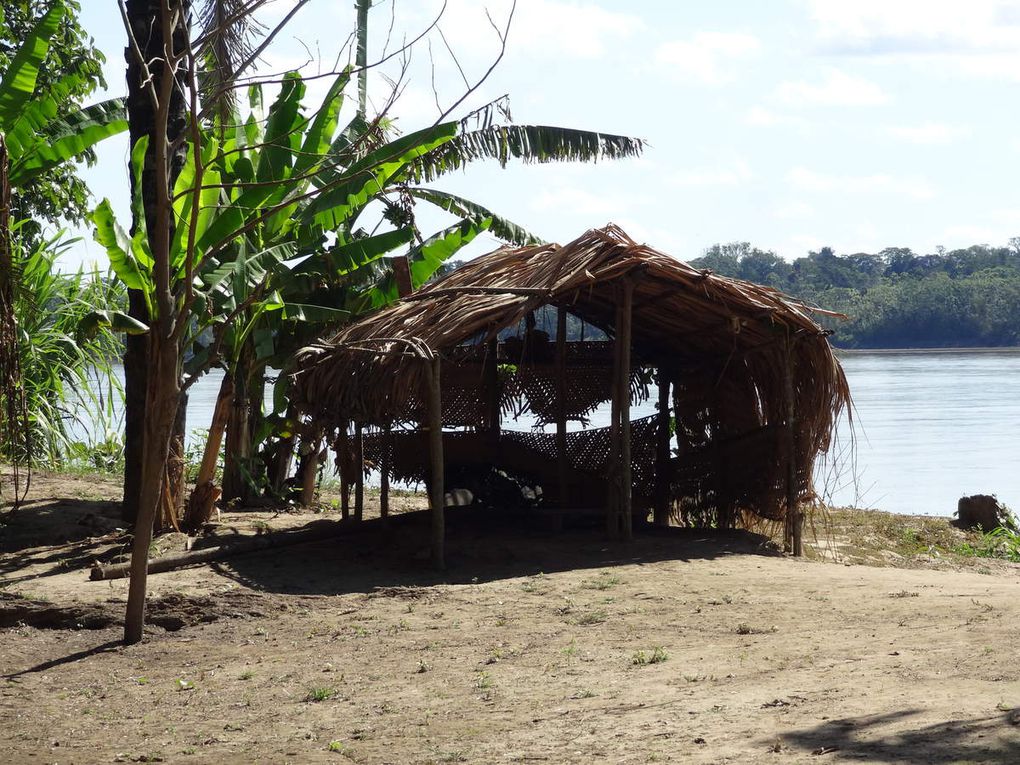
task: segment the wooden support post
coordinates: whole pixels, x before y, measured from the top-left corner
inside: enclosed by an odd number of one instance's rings
[[[444,508],[445,502],[441,383],[440,376],[441,359],[436,355],[427,369],[427,379],[429,388],[428,405],[428,424],[431,470],[431,490],[430,494],[431,516],[431,549],[433,565],[440,570],[445,570],[445,527]]]
[[[556,358],[556,391],[557,395],[556,426],[557,473],[558,481],[558,500],[561,507],[568,506],[568,477],[569,465],[567,453],[567,436],[566,431],[567,409],[567,371],[566,354],[567,312],[563,307],[559,307],[557,313]]]
[[[358,422],[355,426],[354,439],[354,457],[353,461],[355,486],[354,517],[356,521],[362,521],[364,508],[364,452],[363,429],[362,423]]]
[[[344,422],[339,428],[337,442],[337,453],[339,470],[341,502],[341,515],[344,520],[350,518],[350,493],[348,464],[349,460],[349,446],[348,423]]]
[[[389,483],[390,461],[390,451],[392,447],[392,439],[391,426],[387,425],[383,430],[382,443],[382,456],[380,464],[380,516],[384,519],[389,517]]]
[[[666,369],[660,365],[658,372],[658,402],[656,455],[654,525],[665,527],[669,525],[669,504],[671,487],[670,466],[670,443],[671,439],[670,426],[670,380]]]
[[[319,437],[317,434],[310,442],[311,448],[306,457],[302,479],[302,483],[301,504],[309,508],[314,501],[315,491],[317,483],[319,464],[319,459],[321,446]]]
[[[622,490],[621,480],[620,419],[620,388],[619,384],[620,370],[620,330],[622,323],[622,304],[618,300],[615,315],[615,334],[613,344],[613,364],[611,382],[611,394],[610,445],[607,474],[609,481],[609,490],[607,494],[606,519],[608,536],[613,540],[620,536],[619,512]]]
[[[498,445],[500,438],[501,416],[501,407],[500,400],[501,396],[498,363],[498,338],[494,338],[488,342],[484,365],[484,381],[487,410],[487,425],[492,443],[494,447]]]
[[[797,475],[796,432],[796,419],[794,373],[794,360],[792,350],[792,340],[787,335],[786,346],[784,376],[784,395],[786,412],[785,441],[785,448],[787,455],[786,542],[786,547],[795,556],[799,557],[803,555],[802,533],[803,529],[803,517],[799,505],[799,491]]]
[[[621,322],[618,334],[618,341],[620,348],[619,380],[620,396],[619,414],[620,418],[621,466],[621,501],[619,510],[622,536],[624,540],[630,540],[632,536],[632,474],[631,451],[630,388],[632,329],[632,311],[634,284],[632,278],[625,278],[622,299]]]

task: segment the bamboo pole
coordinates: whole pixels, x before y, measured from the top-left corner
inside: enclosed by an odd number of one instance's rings
[[[794,363],[791,338],[787,335],[785,353],[784,376],[784,395],[786,410],[786,423],[785,432],[787,459],[787,492],[786,505],[788,549],[798,558],[803,555],[802,533],[803,529],[803,517],[800,511],[798,497],[796,451],[796,422],[794,376]]]
[[[619,509],[622,536],[624,540],[630,540],[632,536],[632,473],[631,450],[630,387],[632,323],[634,282],[626,277],[623,288],[620,330],[618,336],[620,351],[619,375],[618,384],[620,392],[619,411],[620,422],[621,488],[621,501]]]
[[[660,366],[659,370],[658,391],[657,438],[655,481],[655,494],[654,523],[658,526],[669,526],[670,462],[670,408],[669,403],[670,381],[665,368]]]
[[[445,502],[443,440],[442,429],[442,405],[440,372],[441,360],[436,355],[428,367],[427,377],[429,389],[428,424],[431,471],[431,490],[430,494],[431,514],[431,549],[433,565],[440,570],[445,570],[445,554],[444,550],[445,532],[444,506]]]
[[[557,403],[556,418],[556,438],[558,493],[560,507],[566,506],[568,502],[568,474],[569,466],[567,452],[567,436],[566,432],[567,404],[566,376],[567,372],[566,352],[567,312],[563,307],[559,307],[557,313],[556,358],[556,381]]]
[[[390,450],[392,447],[392,438],[391,427],[388,425],[384,427],[382,439],[382,455],[380,463],[380,516],[385,519],[389,517],[389,482],[390,460]]]

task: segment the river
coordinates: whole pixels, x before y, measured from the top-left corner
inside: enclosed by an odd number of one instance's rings
[[[853,352],[840,355],[854,396],[853,431],[846,420],[840,423],[831,456],[819,463],[816,484],[830,504],[876,508],[898,513],[951,516],[959,496],[981,493],[995,494],[1010,507],[1020,508],[1020,350],[970,351]],[[194,443],[194,429],[208,428],[220,381],[219,373],[210,374],[195,384],[190,395],[188,425]],[[596,412],[591,426],[608,425],[608,412]],[[649,403],[634,408],[634,418],[650,414],[654,407]]]

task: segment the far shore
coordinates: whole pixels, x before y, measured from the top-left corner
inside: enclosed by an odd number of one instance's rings
[[[1002,347],[946,347],[914,348],[850,348],[833,347],[838,355],[909,355],[932,354],[1001,354],[1005,353],[1012,354],[1020,353],[1020,346],[1004,346]]]

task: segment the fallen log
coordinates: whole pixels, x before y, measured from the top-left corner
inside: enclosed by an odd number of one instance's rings
[[[215,546],[149,560],[148,574],[160,573],[194,565],[199,565],[237,555],[269,549],[325,540],[352,532],[357,526],[343,521],[327,521],[296,531],[265,533]],[[104,565],[96,564],[90,569],[90,580],[94,581],[127,578],[130,573],[130,563]]]

